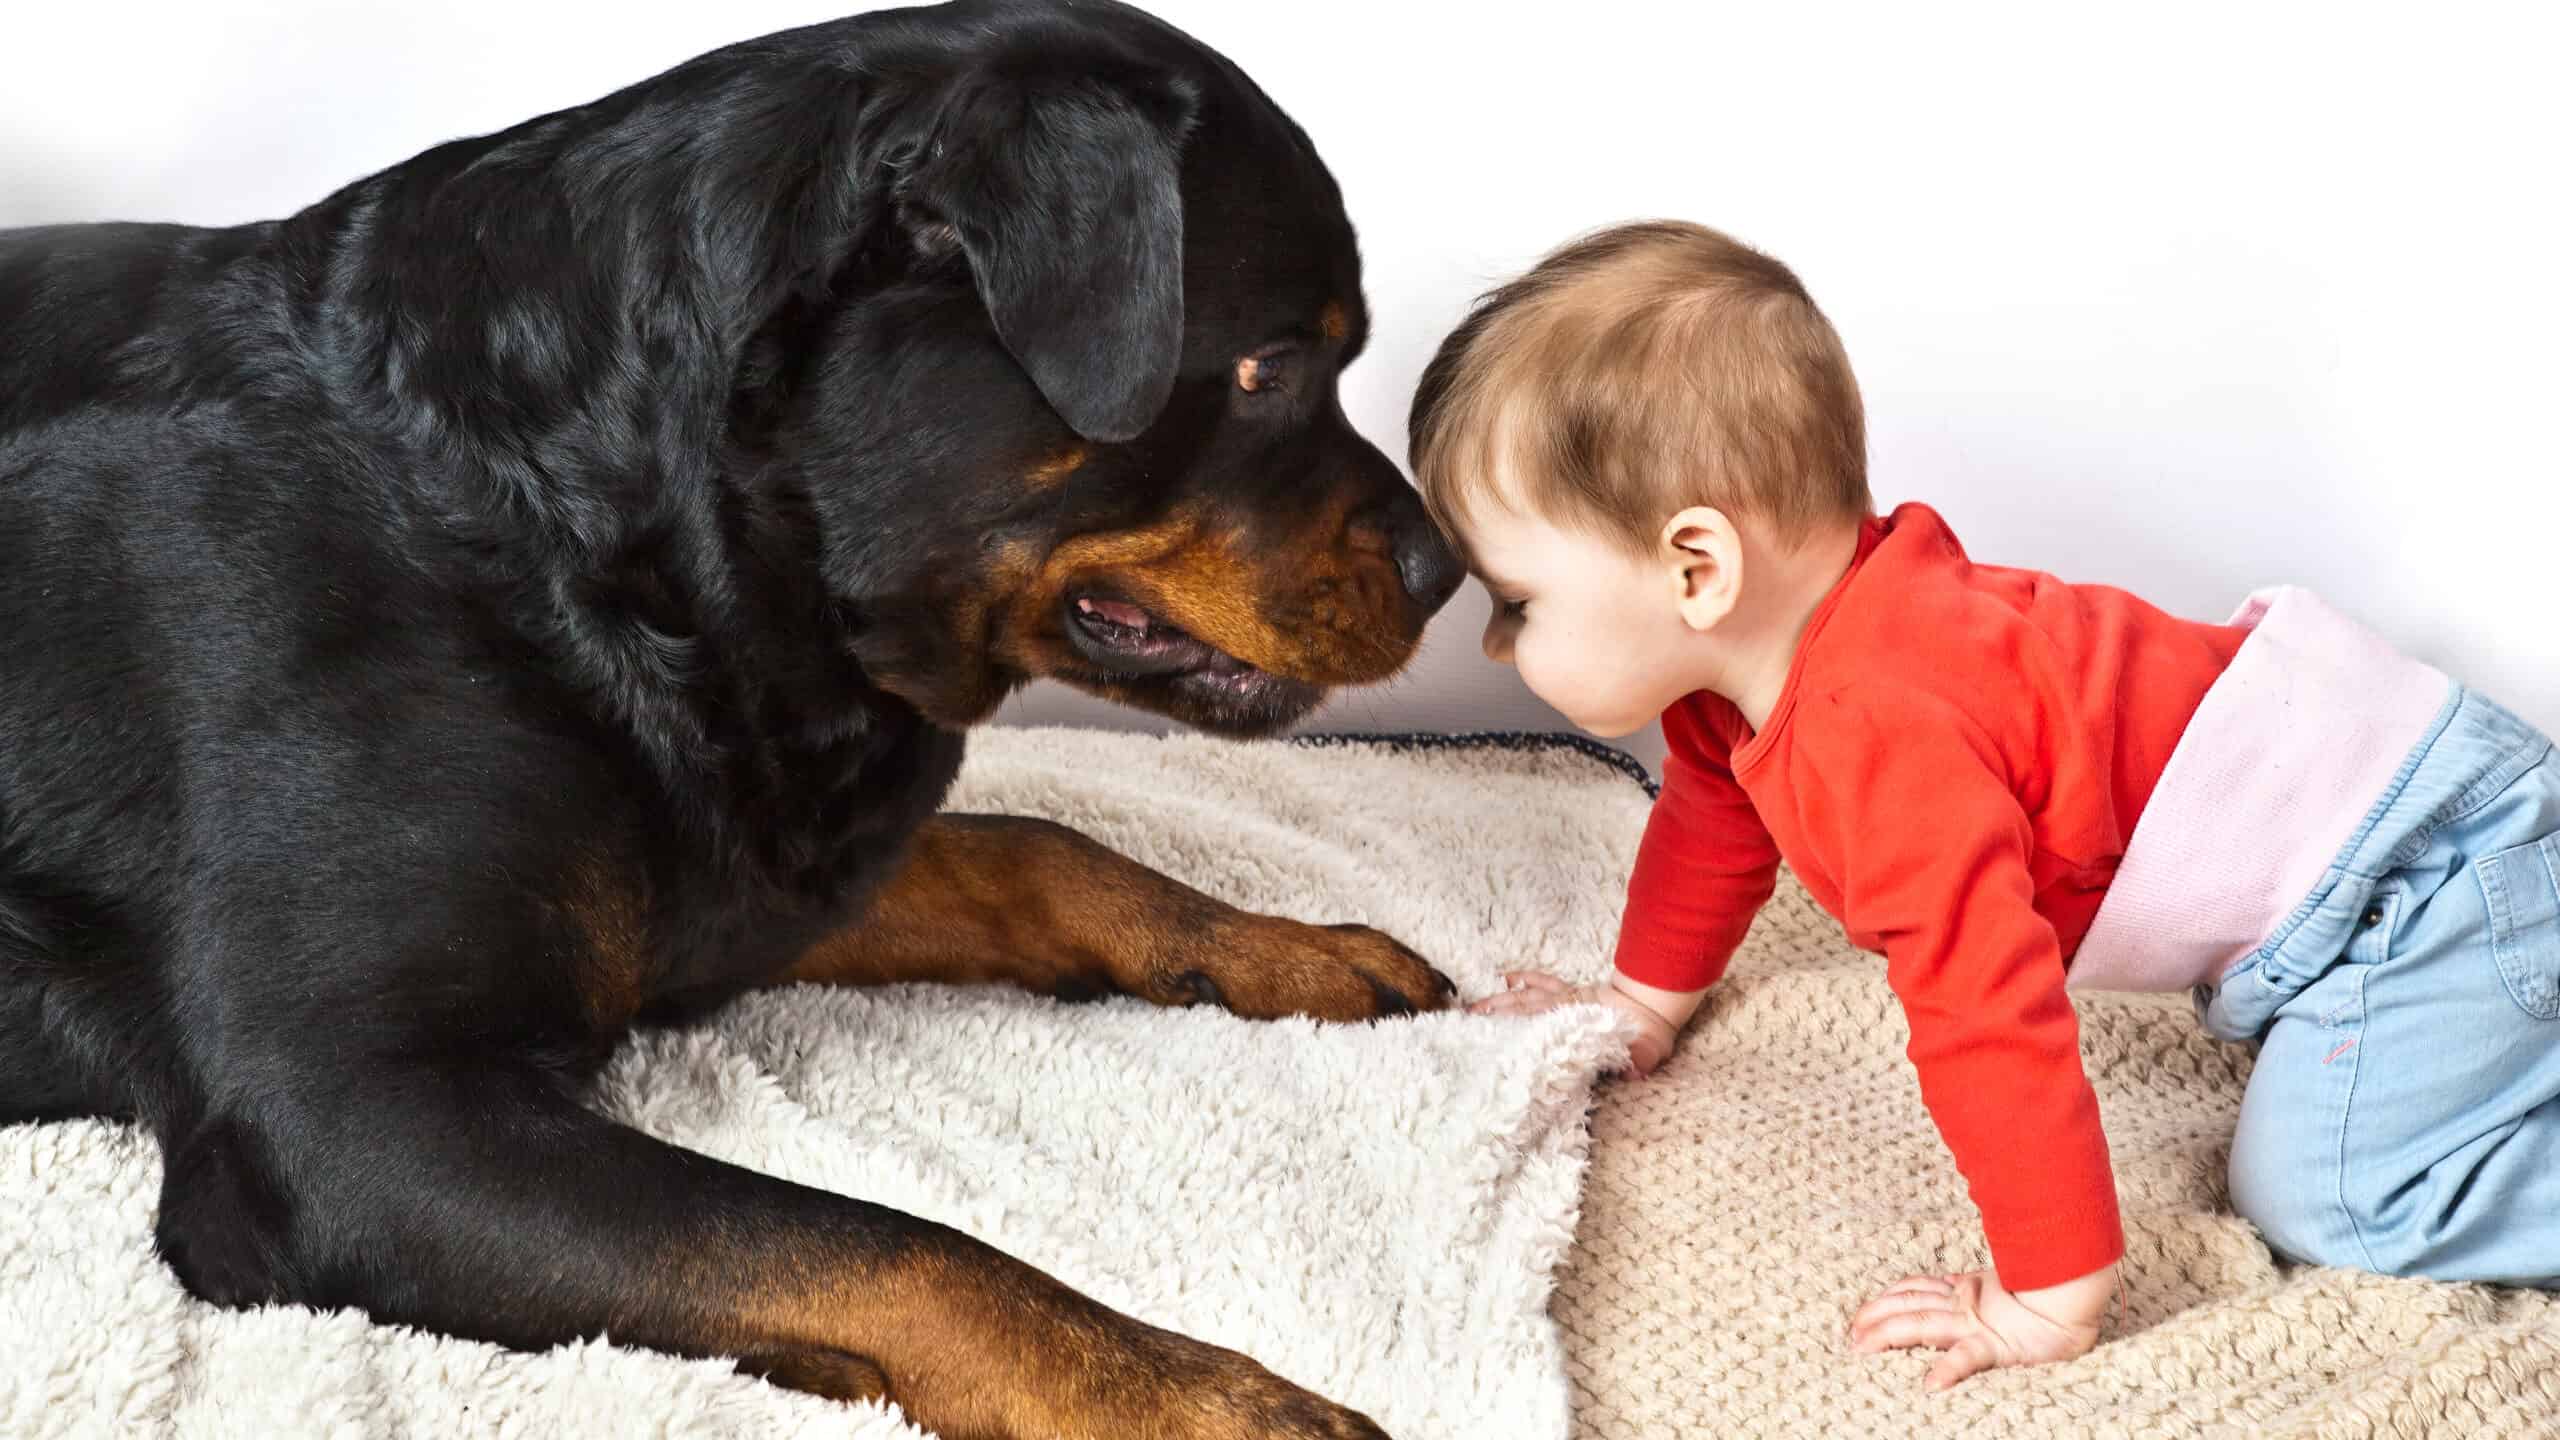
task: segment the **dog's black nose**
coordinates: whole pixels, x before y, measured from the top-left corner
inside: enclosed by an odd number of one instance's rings
[[[1446,603],[1464,578],[1462,565],[1427,516],[1417,513],[1404,519],[1393,540],[1396,567],[1406,592],[1427,614],[1434,613]]]
[[[1427,620],[1445,604],[1464,578],[1464,566],[1429,517],[1420,495],[1374,446],[1346,430],[1351,439],[1350,455],[1376,499],[1353,520],[1363,535],[1361,547],[1375,555],[1380,542],[1395,567],[1403,589]]]

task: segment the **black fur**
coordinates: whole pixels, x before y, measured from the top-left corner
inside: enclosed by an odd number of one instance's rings
[[[1362,342],[1356,250],[1332,183],[1299,132],[1230,64],[1123,6],[987,2],[846,19],[728,48],[588,105],[429,151],[283,220],[218,230],[131,223],[0,232],[0,1121],[98,1114],[138,1117],[169,1159],[157,1237],[183,1282],[209,1300],[360,1304],[385,1318],[528,1345],[595,1330],[699,1353],[730,1333],[677,1313],[709,1281],[636,1264],[714,1233],[767,1233],[806,1263],[870,1264],[942,1233],[893,1213],[775,1184],[602,1123],[574,1102],[637,1008],[680,1018],[766,979],[858,911],[954,775],[965,727],[1026,679],[1051,673],[1224,730],[1263,731],[1305,710],[1327,675],[1217,691],[1192,678],[1100,671],[1021,617],[1026,558],[1205,504],[1285,565],[1301,517],[1329,499],[1392,538],[1400,655],[1455,575],[1396,472],[1341,421],[1332,380]],[[587,971],[565,904],[585,866],[620,875],[645,902],[649,961],[630,998]],[[1237,395],[1236,357],[1289,346],[1288,394]],[[1082,445],[1064,484],[1025,485],[1029,466]],[[1326,303],[1349,305],[1348,335],[1310,331]]]

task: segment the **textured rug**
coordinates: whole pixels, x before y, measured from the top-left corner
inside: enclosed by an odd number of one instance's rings
[[[1574,1231],[1593,1075],[1624,1052],[1599,1011],[1578,1009],[1521,1025],[1443,1015],[1364,1026],[1266,1025],[1121,1001],[1072,1008],[1009,991],[909,987],[873,992],[776,991],[734,1004],[703,1029],[639,1039],[610,1068],[599,1104],[654,1134],[762,1170],[902,1207],[982,1236],[1141,1318],[1248,1351],[1277,1371],[1369,1412],[1401,1440],[1562,1440],[1568,1431],[1565,1353],[1547,1304]],[[160,1168],[153,1143],[128,1127],[82,1123],[0,1128],[0,1436],[812,1436],[915,1440],[895,1412],[832,1405],[695,1362],[595,1342],[527,1355],[294,1307],[225,1313],[186,1298],[148,1246]],[[1574,752],[1232,745],[1064,731],[990,731],[977,739],[954,806],[1053,817],[1235,903],[1316,919],[1370,921],[1419,946],[1474,995],[1493,988],[1504,965],[1578,966],[1605,952],[1646,798],[1639,786]]]
[[[2126,1305],[2098,1350],[2067,1366],[1989,1372],[1934,1397],[1923,1393],[1924,1353],[1858,1357],[1844,1345],[1849,1316],[1874,1289],[1906,1274],[1983,1266],[1978,1220],[1924,1110],[1903,1048],[1909,1036],[1876,958],[1854,951],[1791,878],[1781,888],[1674,1059],[1645,1080],[1603,1086],[1577,1251],[1558,1287],[1582,1440],[1671,1440],[1697,1436],[1888,1437],[2560,1436],[2560,1297],[2536,1292],[2391,1280],[2349,1271],[2281,1266],[2228,1204],[2224,1166],[2250,1053],[2206,1038],[2182,998],[2077,995],[2085,1063],[2101,1104],[2128,1232]]]
[[[614,1067],[604,1103],[652,1131],[765,1169],[895,1203],[984,1234],[1134,1313],[1235,1345],[1376,1415],[1399,1439],[1558,1437],[1596,1440],[1740,1436],[2560,1436],[2560,1298],[2280,1266],[2228,1207],[2221,1175],[2248,1055],[2205,1038],[2175,1001],[2081,996],[2085,1051],[2113,1147],[2130,1240],[2128,1305],[2099,1350],[2072,1365],[1992,1373],[1930,1398],[1921,1355],[1851,1356],[1842,1342],[1849,1313],[1882,1280],[1983,1262],[1974,1215],[1920,1105],[1880,962],[1852,951],[1792,883],[1783,886],[1678,1056],[1648,1081],[1587,1086],[1615,1048],[1590,1011],[1519,1022],[1435,1017],[1368,1027],[1264,1026],[1120,1003],[1065,1009],[1011,994],[927,989],[756,997],[699,1032],[636,1043]],[[290,1308],[227,1315],[188,1302],[147,1250],[158,1163],[149,1142],[117,1126],[0,1129],[0,1435],[798,1435],[913,1440],[894,1415],[822,1404],[697,1364],[595,1342],[530,1357]],[[1474,995],[1522,964],[1590,978],[1602,971],[1646,797],[1627,774],[1569,747],[1255,747],[1032,730],[987,734],[963,780],[962,805],[1058,817],[1231,900],[1309,917],[1378,922],[1418,944]]]

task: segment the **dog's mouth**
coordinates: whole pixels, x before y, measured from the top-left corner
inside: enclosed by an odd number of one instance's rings
[[[1139,605],[1089,591],[1070,597],[1068,634],[1084,657],[1117,678],[1196,678],[1239,690],[1277,677],[1203,642]]]
[[[1162,688],[1200,712],[1183,717],[1215,728],[1246,731],[1276,728],[1312,708],[1324,692],[1318,687],[1259,668],[1194,636],[1141,605],[1117,595],[1092,590],[1070,593],[1066,603],[1065,628],[1073,648],[1108,681],[1148,689]]]

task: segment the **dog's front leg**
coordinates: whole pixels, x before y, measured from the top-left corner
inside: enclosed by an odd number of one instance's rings
[[[1240,910],[1136,863],[1063,826],[1030,818],[944,815],[920,829],[910,858],[856,924],[814,946],[776,983],[1004,982],[1072,999],[1119,991],[1168,1005],[1211,1003],[1257,1018],[1297,1015],[1348,1021],[1443,1007],[1455,993],[1448,979],[1395,939],[1366,926],[1313,924]]]
[[[275,1092],[237,1091],[228,1110],[163,1138],[168,1152],[157,1241],[180,1277],[198,1296],[233,1305],[279,1301],[362,1307],[379,1319],[536,1349],[596,1335],[689,1355],[735,1357],[743,1370],[840,1400],[890,1398],[946,1440],[1248,1440],[1384,1440],[1372,1423],[1276,1377],[1246,1357],[1140,1323],[959,1232],[881,1207],[756,1174],[658,1141],[585,1111],[533,1063],[478,1055],[350,1074],[259,1072]]]

